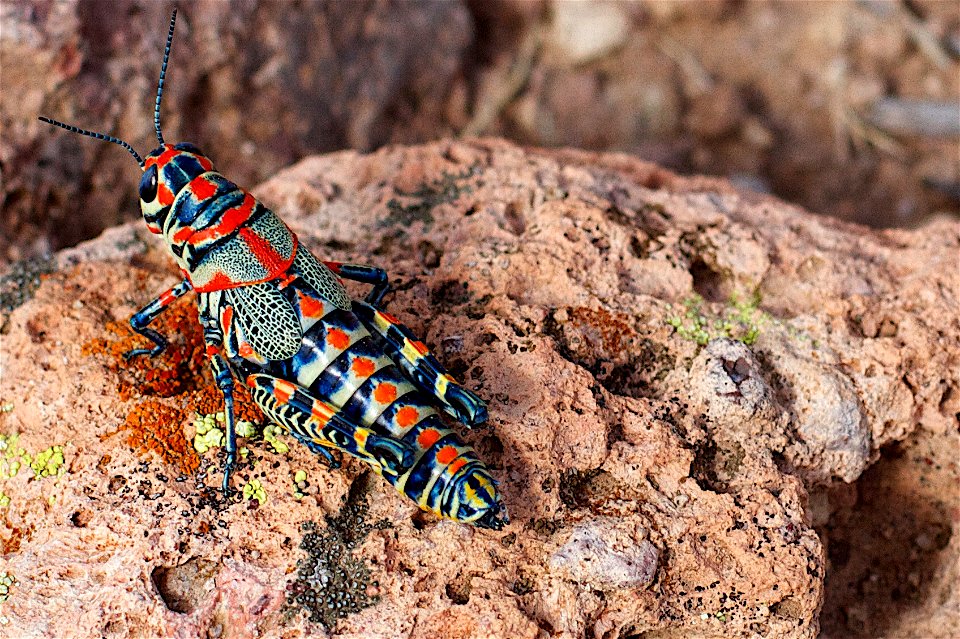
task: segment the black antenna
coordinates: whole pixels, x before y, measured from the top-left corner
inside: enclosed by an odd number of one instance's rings
[[[89,131],[42,116],[41,115],[38,119],[46,123],[60,127],[72,132],[118,144],[130,152],[137,161],[141,169],[144,167],[144,161],[138,153],[126,142],[115,137],[96,132]]]
[[[172,14],[168,35],[166,42],[156,98],[155,107],[154,120],[157,137],[161,146],[164,144],[160,123],[160,110],[164,81],[168,63],[174,31],[177,11],[174,7]]]

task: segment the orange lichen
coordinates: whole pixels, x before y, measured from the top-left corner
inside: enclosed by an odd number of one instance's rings
[[[127,417],[120,430],[126,432],[128,445],[141,453],[152,452],[157,454],[167,463],[175,467],[183,474],[193,474],[199,467],[200,459],[184,435],[182,426],[186,416],[182,410],[153,399],[148,399],[137,404]]]
[[[206,358],[202,331],[195,304],[180,301],[170,306],[151,326],[169,340],[169,345],[162,353],[155,357],[143,355],[127,359],[123,355],[130,350],[152,346],[147,339],[133,332],[128,322],[109,322],[105,328],[112,335],[92,340],[83,347],[83,355],[100,355],[108,357],[108,368],[119,373],[118,393],[123,400],[138,396],[149,395],[163,397],[172,397],[201,385]]]
[[[588,343],[595,347],[600,347],[605,354],[618,354],[628,350],[636,335],[634,328],[626,321],[624,316],[611,313],[603,308],[595,310],[584,307],[576,307],[569,310],[571,319]]]
[[[200,459],[182,431],[185,420],[194,413],[205,415],[223,411],[222,392],[208,380],[206,351],[196,305],[190,300],[181,300],[173,304],[150,325],[169,340],[169,346],[158,357],[138,356],[128,360],[124,356],[129,350],[151,346],[147,339],[133,332],[128,322],[111,322],[105,325],[107,336],[89,341],[83,348],[83,354],[104,357],[108,368],[117,374],[119,398],[123,400],[145,397],[166,398],[166,402],[146,398],[133,407],[120,430],[126,432],[128,444],[140,453],[155,452],[166,462],[185,474],[194,473],[199,466]],[[238,419],[262,424],[263,416],[242,384],[235,385],[236,415]]]
[[[223,397],[221,392],[215,385],[211,384],[193,392],[187,406],[188,413],[195,413],[199,415],[206,415],[213,414],[223,411]],[[243,384],[238,382],[234,388],[235,416],[238,421],[247,421],[253,423],[263,423],[265,419],[263,413],[254,401],[248,390]]]

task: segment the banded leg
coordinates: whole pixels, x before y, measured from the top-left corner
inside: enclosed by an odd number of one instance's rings
[[[225,444],[227,455],[224,467],[222,487],[223,494],[227,494],[229,490],[229,481],[231,473],[236,463],[237,452],[235,412],[234,408],[233,389],[234,383],[232,374],[224,358],[220,353],[216,352],[212,357],[211,362],[215,380],[223,395],[224,401],[225,425]]]
[[[292,435],[312,449],[318,445],[340,450],[372,465],[385,475],[399,476],[411,467],[415,460],[415,450],[412,445],[401,440],[379,435],[344,418],[336,407],[312,396],[302,386],[267,374],[252,374],[246,381],[256,402],[273,421],[288,430]]]
[[[468,427],[473,427],[485,422],[488,416],[486,404],[472,392],[458,384],[455,380],[429,351],[423,343],[395,318],[366,303],[353,302],[352,309],[361,322],[370,332],[380,336],[385,343],[388,354],[420,390],[435,397],[441,404],[442,409]]]
[[[237,450],[236,437],[236,421],[233,394],[234,382],[232,372],[222,354],[223,335],[216,321],[204,313],[201,318],[206,346],[206,353],[211,358],[210,362],[216,384],[221,391],[224,399],[225,431],[225,445],[227,456],[224,467],[222,490],[225,496],[229,491],[229,481],[231,473],[236,463]]]
[[[180,283],[164,292],[158,297],[131,317],[130,324],[134,331],[148,338],[156,345],[152,348],[141,348],[130,350],[123,356],[128,359],[140,355],[149,355],[153,357],[159,354],[167,347],[168,343],[166,339],[156,331],[146,327],[174,301],[192,289],[189,281],[185,279]]]
[[[374,287],[365,299],[366,303],[379,308],[385,295],[390,289],[389,279],[386,271],[378,267],[354,264],[346,264],[338,262],[325,261],[324,264],[332,271],[341,277],[354,281],[370,284]]]

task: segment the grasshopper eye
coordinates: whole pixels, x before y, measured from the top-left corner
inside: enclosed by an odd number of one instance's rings
[[[151,202],[156,198],[158,186],[157,177],[157,165],[153,165],[145,171],[141,179],[139,187],[139,196],[141,201],[146,202]]]

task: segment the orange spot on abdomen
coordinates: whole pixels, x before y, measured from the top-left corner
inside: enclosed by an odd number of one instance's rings
[[[327,331],[326,340],[330,345],[339,350],[343,350],[349,346],[350,340],[349,336],[343,330],[336,328],[332,328]]]
[[[399,426],[406,428],[415,424],[420,416],[417,409],[411,406],[404,406],[398,410],[396,417],[396,421]]]
[[[417,436],[417,442],[420,447],[424,449],[427,449],[437,442],[440,438],[440,434],[436,429],[430,428],[426,428]]]
[[[364,379],[370,377],[375,371],[375,365],[373,361],[368,358],[362,357],[356,357],[352,362],[351,367],[354,373],[359,377]]]
[[[388,404],[394,401],[397,395],[397,388],[393,383],[382,382],[377,385],[374,391],[374,399],[381,404]]]
[[[436,454],[436,460],[442,464],[447,464],[453,461],[457,457],[458,453],[457,449],[453,446],[445,446]]]
[[[298,294],[300,301],[300,309],[304,316],[315,319],[322,316],[324,306],[322,301],[309,295],[304,294],[298,290]]]

